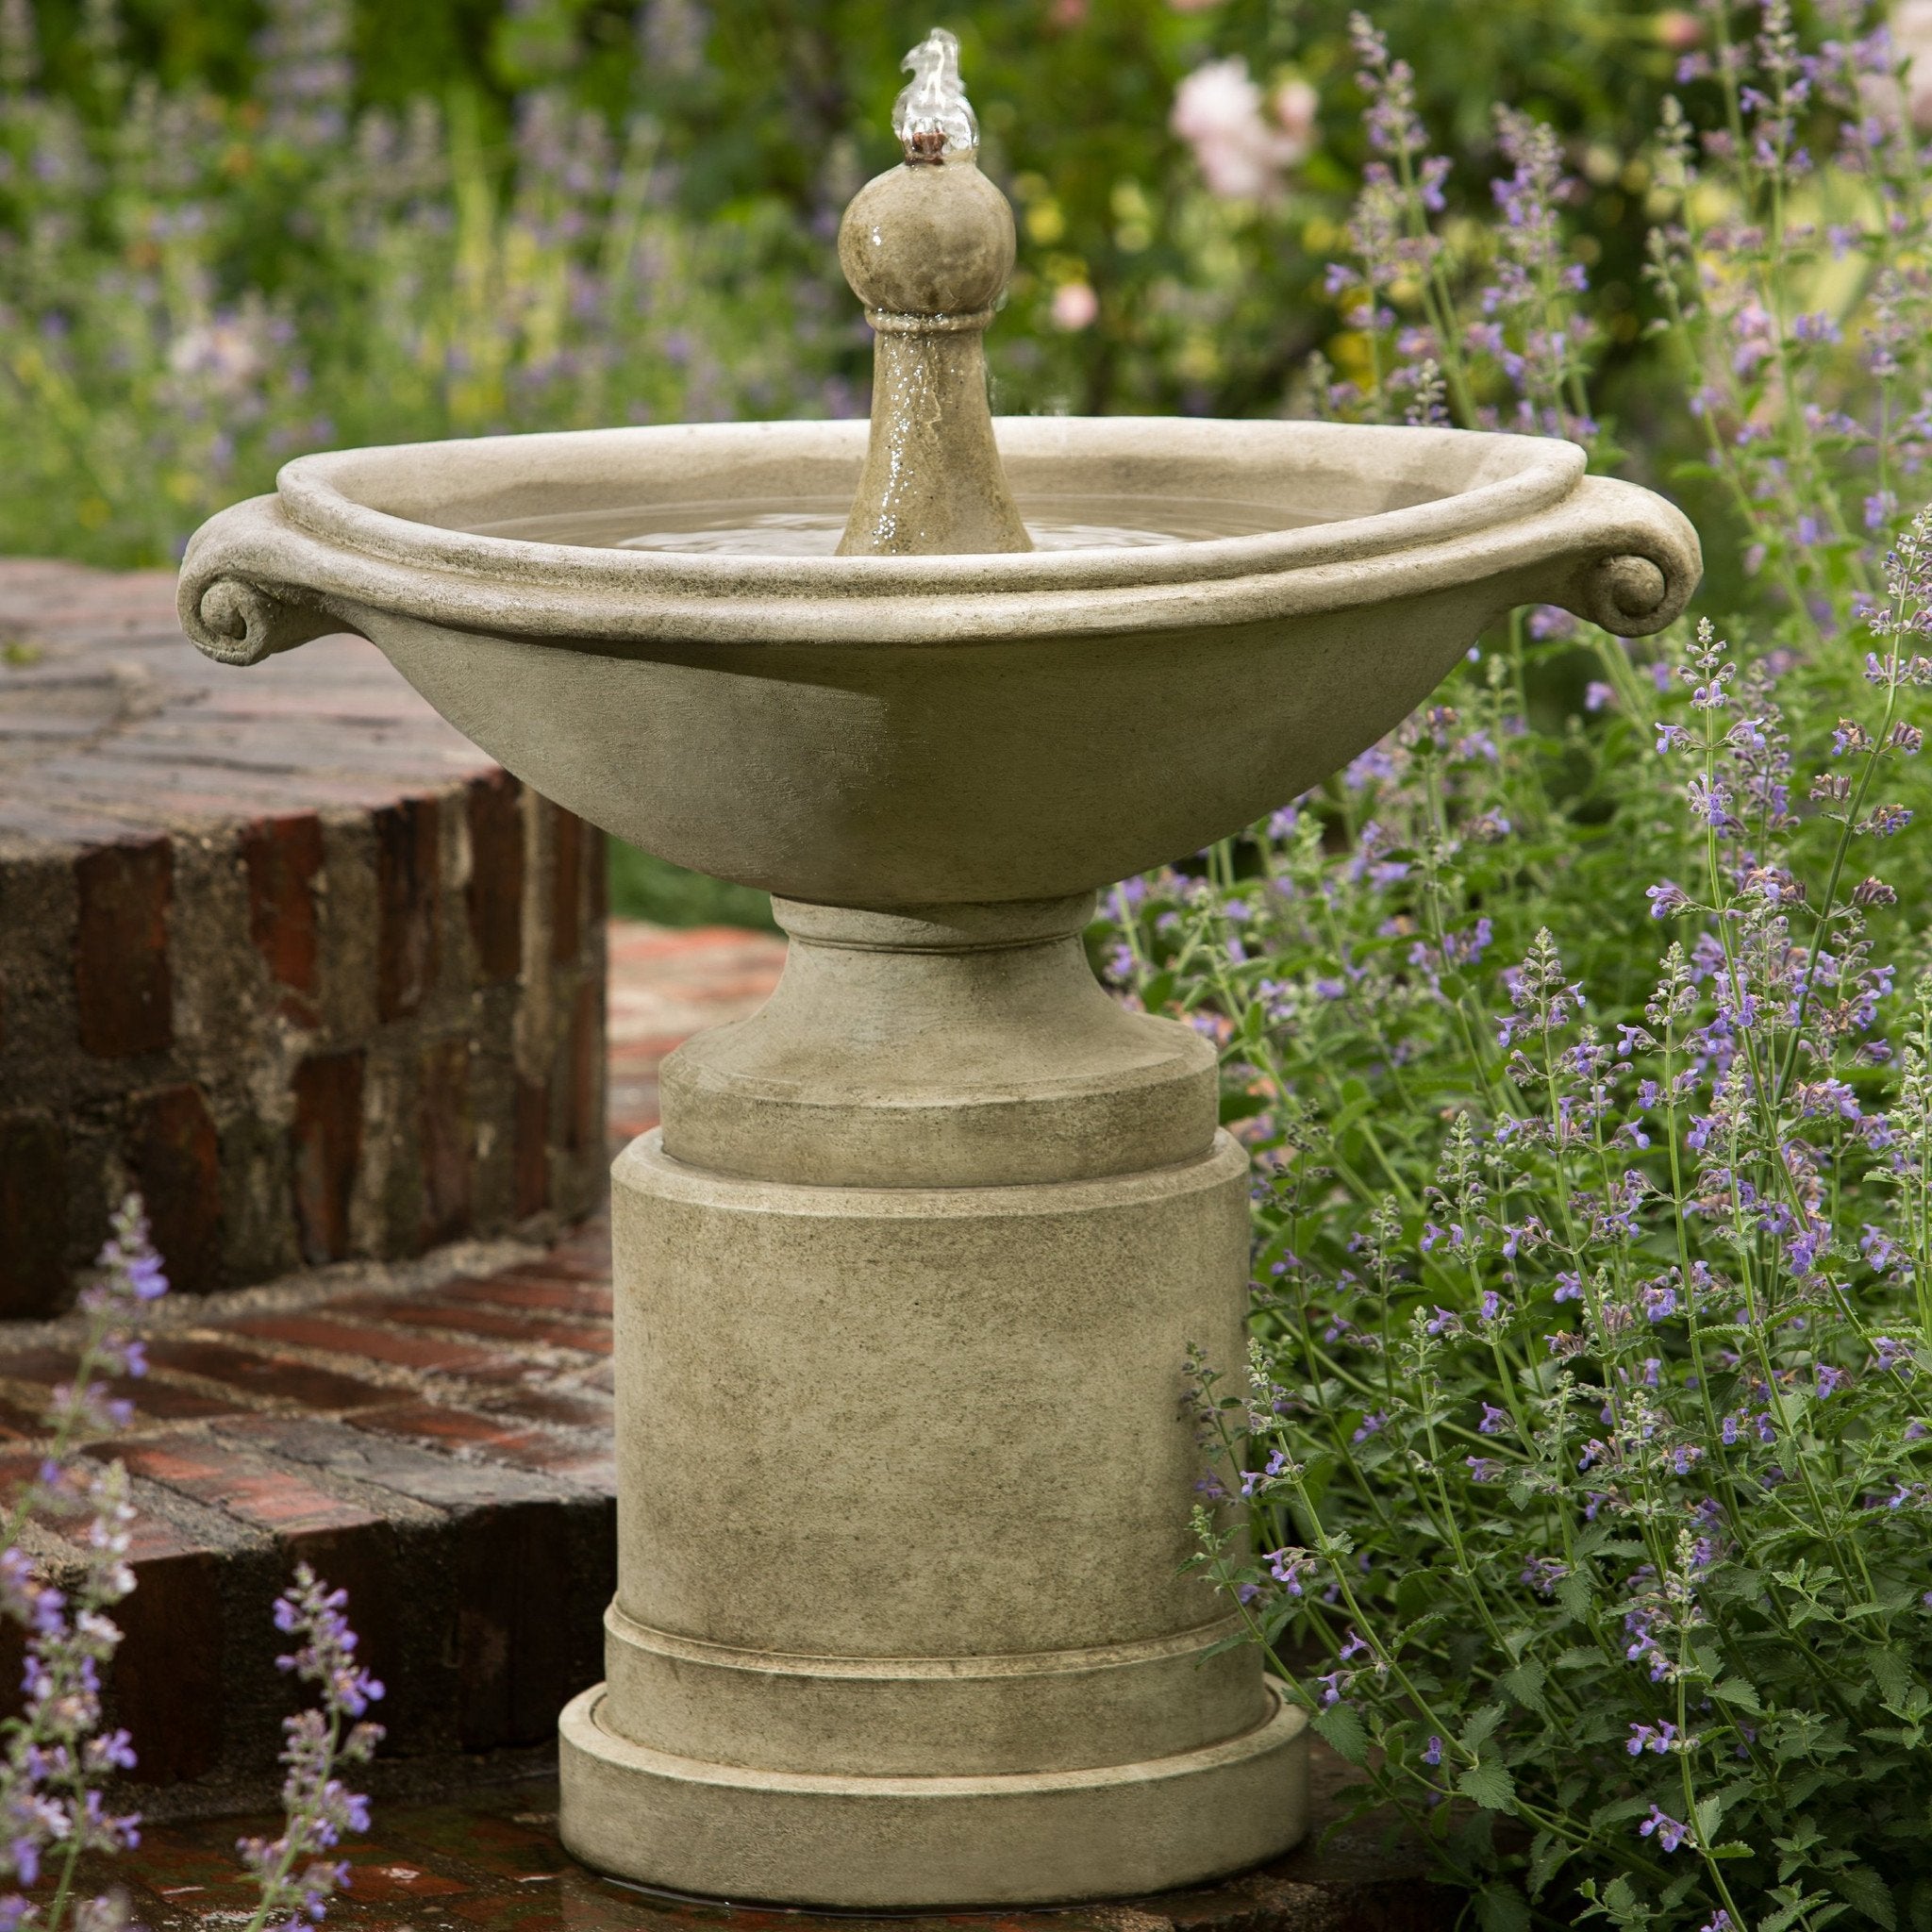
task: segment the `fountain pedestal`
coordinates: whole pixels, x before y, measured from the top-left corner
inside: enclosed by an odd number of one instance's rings
[[[563,1720],[563,1835],[601,1870],[726,1896],[888,1907],[1144,1893],[1258,1862],[1301,1835],[1304,1717],[1266,1686],[1251,1645],[1214,1652],[1236,1629],[1208,1585],[1180,1574],[1202,1458],[1183,1407],[1189,1345],[1231,1367],[1241,1359],[1247,1274],[1246,1155],[1216,1124],[1215,1054],[1187,1027],[1122,1010],[1094,983],[1079,941],[1092,895],[872,913],[778,902],[792,947],[781,986],[758,1016],[688,1042],[664,1066],[664,1127],[628,1148],[614,1169],[621,1581],[607,1624],[608,1683],[577,1699]]]

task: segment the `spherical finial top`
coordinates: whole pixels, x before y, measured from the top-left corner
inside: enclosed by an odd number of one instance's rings
[[[894,103],[893,125],[906,152],[906,163],[868,183],[846,209],[839,237],[840,261],[848,282],[874,318],[917,317],[963,323],[969,316],[983,325],[1005,288],[1016,257],[1012,213],[1004,195],[976,167],[977,124],[960,80],[958,40],[937,27],[902,62],[915,76]]]
[[[846,208],[839,235],[840,262],[848,283],[874,316],[976,317],[983,326],[1006,286],[1015,261],[1015,229],[1010,207],[997,187],[968,158],[940,165],[906,164],[872,180]]]

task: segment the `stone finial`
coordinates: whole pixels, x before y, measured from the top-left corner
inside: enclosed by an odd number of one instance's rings
[[[866,184],[845,211],[838,242],[841,268],[876,334],[869,452],[840,553],[908,555],[1024,551],[1032,546],[1007,483],[992,436],[982,341],[1016,259],[1014,223],[1007,198],[976,167],[977,125],[959,80],[958,42],[937,28],[905,62],[916,75],[895,104],[894,126],[906,149],[907,161]]]

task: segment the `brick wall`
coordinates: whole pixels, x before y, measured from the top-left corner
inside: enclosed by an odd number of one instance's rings
[[[196,1293],[350,1257],[403,1257],[462,1235],[541,1228],[588,1212],[603,1191],[603,847],[600,834],[522,787],[450,730],[365,643],[330,639],[247,674],[208,666],[177,634],[166,575],[110,576],[63,566],[0,562],[0,1311],[1,1318],[54,1311],[104,1237],[108,1208],[129,1185],[145,1193],[175,1288]]]

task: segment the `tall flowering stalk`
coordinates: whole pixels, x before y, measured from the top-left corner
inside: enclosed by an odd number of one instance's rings
[[[0,1724],[0,1857],[16,1890],[0,1895],[0,1926],[37,1932],[117,1932],[128,1923],[125,1895],[113,1889],[89,1895],[79,1884],[82,1859],[138,1847],[140,1817],[109,1807],[109,1782],[137,1764],[128,1732],[104,1728],[104,1682],[123,1635],[108,1612],[137,1587],[127,1557],[134,1517],[124,1466],[86,1452],[128,1425],[133,1406],[111,1392],[112,1380],[145,1374],[143,1346],[125,1324],[169,1286],[139,1197],[130,1195],[113,1215],[110,1236],[77,1303],[85,1322],[74,1377],[54,1391],[48,1442],[35,1473],[9,1498],[0,1557],[0,1612],[24,1630],[23,1711]],[[321,1582],[305,1562],[275,1607],[276,1626],[299,1641],[279,1664],[321,1690],[321,1705],[285,1720],[285,1830],[275,1841],[242,1840],[242,1860],[259,1884],[260,1901],[247,1932],[304,1932],[324,1918],[327,1898],[349,1880],[345,1864],[324,1857],[346,1832],[368,1828],[368,1801],[341,1784],[341,1767],[368,1760],[383,1732],[361,1718],[384,1689],[355,1658],[358,1639],[345,1619],[346,1594]],[[25,1546],[29,1524],[56,1527],[76,1554],[50,1569]]]
[[[108,1778],[135,1763],[127,1732],[103,1729],[103,1677],[122,1637],[108,1612],[135,1588],[127,1558],[132,1514],[122,1467],[83,1456],[83,1444],[125,1424],[128,1405],[111,1396],[107,1378],[143,1373],[142,1349],[122,1325],[136,1309],[164,1293],[167,1284],[136,1199],[119,1208],[94,1280],[80,1294],[86,1326],[74,1379],[55,1390],[50,1440],[38,1470],[10,1501],[0,1553],[0,1611],[25,1632],[22,1713],[0,1725],[0,1819],[7,1873],[18,1888],[53,1877],[52,1897],[31,1901],[19,1890],[0,1900],[0,1924],[101,1932],[125,1921],[125,1908],[115,1894],[76,1895],[79,1860],[89,1852],[112,1853],[139,1843],[139,1818],[108,1809],[102,1793]],[[57,1584],[22,1544],[29,1518],[57,1524],[77,1550]]]
[[[298,1565],[293,1585],[275,1603],[276,1628],[299,1640],[295,1650],[277,1659],[281,1667],[320,1689],[321,1704],[285,1719],[284,1830],[275,1840],[243,1839],[239,1847],[244,1865],[259,1881],[259,1902],[243,1932],[301,1932],[324,1918],[329,1897],[351,1883],[347,1861],[332,1857],[345,1834],[365,1832],[369,1824],[369,1800],[346,1787],[339,1774],[344,1767],[368,1761],[384,1733],[380,1724],[365,1720],[369,1706],[383,1696],[385,1688],[355,1657],[358,1639],[346,1621],[346,1591],[329,1589],[306,1563]]]

